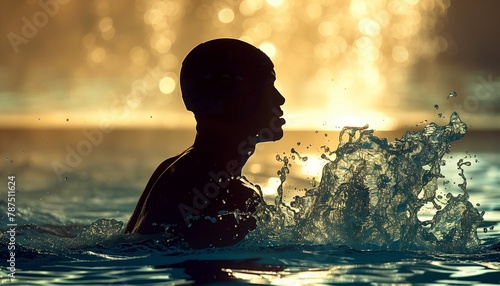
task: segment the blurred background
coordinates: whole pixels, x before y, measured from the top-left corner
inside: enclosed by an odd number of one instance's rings
[[[2,172],[22,175],[21,185],[26,189],[37,190],[39,200],[50,200],[53,190],[87,190],[110,188],[131,190],[122,216],[127,216],[152,171],[163,159],[183,150],[193,141],[195,121],[192,114],[186,111],[181,99],[179,84],[179,71],[183,58],[193,47],[206,40],[221,37],[237,38],[253,44],[268,54],[275,64],[278,79],[276,85],[287,100],[283,108],[287,122],[285,139],[275,144],[263,144],[248,165],[248,176],[272,189],[277,185],[275,162],[273,152],[290,151],[290,145],[309,153],[309,143],[328,144],[335,150],[335,134],[345,125],[362,126],[366,124],[379,131],[394,132],[422,128],[428,122],[447,123],[452,112],[457,111],[470,128],[466,145],[455,150],[498,152],[500,112],[500,21],[500,0],[471,1],[467,0],[322,0],[300,1],[273,0],[213,1],[164,0],[80,1],[58,0],[2,0],[0,4],[0,151],[2,155]],[[309,159],[310,167],[302,172],[312,177],[321,171],[321,160]],[[80,184],[69,187],[71,180]],[[87,182],[100,182],[97,187]]]
[[[418,0],[286,1],[282,0],[206,1],[157,0],[97,1],[39,0],[17,1],[7,0],[0,3],[1,16],[0,77],[0,125],[4,128],[83,128],[96,126],[105,121],[117,127],[138,128],[194,128],[193,116],[183,108],[178,81],[180,65],[185,55],[200,42],[219,37],[238,38],[253,44],[267,53],[275,63],[278,77],[277,85],[287,99],[285,110],[288,130],[337,129],[345,125],[368,125],[378,130],[391,130],[413,126],[424,120],[445,122],[451,111],[456,110],[467,123],[478,129],[497,129],[499,120],[500,94],[500,39],[500,21],[496,14],[500,7],[500,2],[493,0],[470,1]],[[447,98],[451,92],[456,92],[456,98]]]

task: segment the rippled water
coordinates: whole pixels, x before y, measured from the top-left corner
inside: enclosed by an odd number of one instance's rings
[[[181,285],[214,282],[218,284],[343,284],[368,285],[392,283],[438,285],[461,284],[496,285],[500,283],[500,196],[498,192],[500,157],[496,149],[485,151],[454,151],[453,144],[465,134],[466,126],[453,116],[449,125],[428,125],[397,140],[384,140],[361,128],[346,129],[339,145],[330,142],[313,148],[305,136],[298,142],[291,139],[286,142],[295,149],[281,147],[278,157],[272,149],[260,149],[261,157],[252,159],[247,174],[263,188],[267,203],[260,213],[259,228],[239,245],[219,249],[185,250],[161,245],[161,236],[122,235],[121,231],[133,208],[151,171],[160,159],[141,155],[117,144],[122,139],[111,140],[110,146],[98,146],[59,182],[52,167],[54,161],[63,162],[67,146],[75,146],[83,137],[73,136],[72,140],[40,139],[51,146],[45,152],[20,144],[7,150],[8,163],[4,172],[16,175],[16,268],[15,279],[8,279],[7,261],[2,265],[2,282],[18,285]],[[310,173],[296,174],[308,162],[322,162],[323,174],[312,181]],[[5,226],[2,231],[2,260],[6,261],[9,235]],[[2,192],[2,221],[7,222],[7,194]],[[24,155],[15,156],[16,148],[26,148]],[[269,177],[276,177],[282,183],[275,185]],[[268,193],[273,188],[278,190],[278,196]]]

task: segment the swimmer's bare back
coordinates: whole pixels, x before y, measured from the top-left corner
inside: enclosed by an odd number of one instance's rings
[[[235,244],[244,238],[247,233],[256,227],[256,221],[251,215],[255,210],[261,199],[255,187],[243,177],[231,178],[229,168],[237,168],[229,162],[224,166],[218,166],[207,160],[195,150],[190,148],[179,155],[164,161],[153,174],[140,198],[135,210],[126,227],[125,233],[134,233],[149,234],[167,232],[182,240],[191,247],[196,248],[225,246]]]

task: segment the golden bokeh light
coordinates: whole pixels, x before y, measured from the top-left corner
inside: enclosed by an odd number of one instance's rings
[[[92,62],[96,63],[100,63],[101,62],[105,59],[106,55],[106,51],[105,49],[101,47],[97,47],[89,54],[89,58]]]
[[[146,50],[144,48],[137,46],[131,49],[129,54],[130,58],[134,64],[141,65],[141,66],[146,64],[148,58],[148,54]]]
[[[267,180],[267,184],[264,184],[266,185],[262,187],[262,191],[263,195],[271,195],[276,194],[276,190],[280,184],[281,182],[279,178],[275,177],[271,177]]]
[[[176,82],[172,77],[168,76],[161,79],[159,85],[160,91],[165,94],[169,94],[173,92],[175,90],[176,86]]]
[[[310,21],[317,19],[321,17],[323,11],[322,6],[318,3],[311,3],[305,7],[305,12]]]
[[[218,17],[219,21],[225,24],[227,24],[231,23],[234,19],[235,16],[233,10],[229,8],[222,8],[218,13]]]
[[[108,31],[112,29],[113,27],[113,20],[109,17],[105,17],[100,20],[98,25],[100,29],[103,33]]]
[[[267,4],[271,5],[272,6],[277,8],[282,6],[285,2],[285,0],[266,0]]]
[[[109,1],[99,1],[94,4],[91,29],[84,30],[79,44],[84,55],[84,63],[72,69],[79,83],[108,73],[115,78],[125,78],[125,85],[117,87],[116,93],[130,94],[136,88],[144,88],[149,96],[123,100],[121,104],[135,106],[130,115],[157,112],[167,117],[163,120],[143,122],[137,118],[132,121],[165,126],[162,122],[180,122],[182,128],[194,126],[192,116],[183,109],[178,80],[182,59],[196,45],[211,38],[226,37],[237,38],[251,43],[267,54],[274,62],[281,91],[287,100],[283,108],[287,120],[286,129],[339,129],[341,124],[351,125],[368,124],[384,129],[396,128],[393,111],[401,102],[412,67],[422,60],[431,60],[451,46],[447,38],[436,33],[436,29],[450,4],[450,0],[367,0],[335,1],[313,0],[309,1],[255,0],[232,1],[136,0],[133,13],[122,16],[116,6],[127,6]],[[107,86],[101,93],[105,94],[115,87]],[[110,98],[103,100],[103,105],[116,101]],[[323,122],[334,122],[335,126],[325,126]],[[76,98],[84,93],[71,93]],[[171,118],[180,114],[180,120]],[[346,116],[347,109],[352,116]]]
[[[268,42],[265,42],[260,45],[259,44],[259,49],[260,49],[269,56],[269,58],[273,59],[276,54],[276,48],[272,43]]]
[[[360,31],[364,34],[368,36],[375,36],[379,34],[381,28],[379,23],[372,19],[368,18],[364,18],[359,21],[358,27]]]
[[[395,61],[399,63],[403,64],[408,61],[409,57],[409,53],[407,49],[405,47],[401,46],[395,46],[392,51],[392,56]]]

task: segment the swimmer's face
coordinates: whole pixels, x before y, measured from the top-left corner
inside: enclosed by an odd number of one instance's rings
[[[267,78],[261,96],[261,100],[255,111],[252,114],[249,119],[252,125],[251,131],[257,138],[259,142],[273,141],[281,139],[283,136],[283,131],[282,127],[285,123],[285,121],[282,117],[284,111],[279,107],[285,103],[285,99],[274,85],[276,78],[275,72],[273,70]]]

